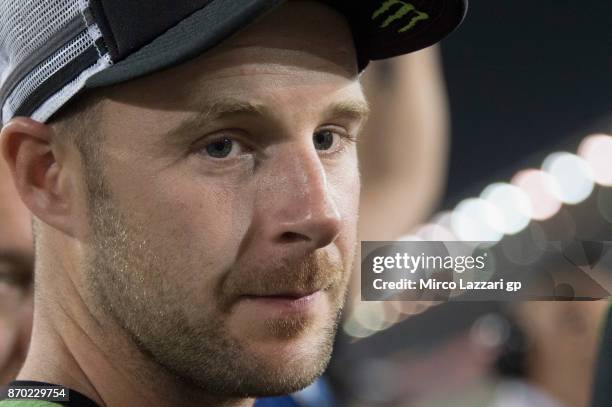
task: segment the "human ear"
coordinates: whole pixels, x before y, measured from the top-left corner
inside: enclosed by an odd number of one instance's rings
[[[73,228],[71,214],[70,180],[66,177],[62,177],[62,168],[57,156],[59,149],[54,144],[54,131],[52,126],[38,122],[26,117],[17,117],[5,125],[0,133],[0,151],[8,165],[20,198],[36,218],[66,233],[71,234]]]

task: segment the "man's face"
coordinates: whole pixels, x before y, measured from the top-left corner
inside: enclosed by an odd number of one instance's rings
[[[287,393],[308,385],[327,366],[337,319],[343,303],[356,240],[359,181],[354,140],[364,119],[365,101],[356,77],[356,57],[349,28],[342,17],[320,3],[291,1],[200,58],[167,71],[109,89],[100,110],[98,131],[104,138],[100,159],[87,164],[88,213],[87,280],[95,303],[114,318],[147,355],[173,374],[219,395],[252,396]]]

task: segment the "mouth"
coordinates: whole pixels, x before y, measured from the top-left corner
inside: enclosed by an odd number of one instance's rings
[[[284,292],[262,295],[243,295],[240,299],[245,302],[258,308],[274,310],[281,312],[305,312],[312,308],[319,299],[323,297],[324,289],[317,290]]]
[[[309,290],[287,290],[275,292],[258,294],[251,294],[243,295],[243,297],[252,298],[274,298],[291,300],[295,300],[307,297],[325,289],[311,289]]]

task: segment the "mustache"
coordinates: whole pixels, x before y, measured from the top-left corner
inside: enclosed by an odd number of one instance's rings
[[[333,258],[327,251],[317,251],[299,259],[276,259],[265,264],[248,265],[231,269],[220,283],[221,287],[217,292],[221,295],[220,302],[226,311],[241,297],[246,296],[306,295],[319,290],[329,290],[341,284],[345,278],[347,271],[340,260]]]

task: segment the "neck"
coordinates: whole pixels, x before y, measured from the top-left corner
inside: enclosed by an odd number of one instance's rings
[[[138,405],[159,406],[208,405],[223,406],[251,406],[253,399],[221,398],[208,394],[199,388],[174,376],[144,354],[111,318],[91,309],[78,287],[84,287],[69,276],[81,275],[65,269],[49,268],[37,263],[37,287],[44,286],[44,291],[36,292],[32,338],[29,352],[18,379],[42,381],[62,385],[86,395],[101,406],[127,406]]]

